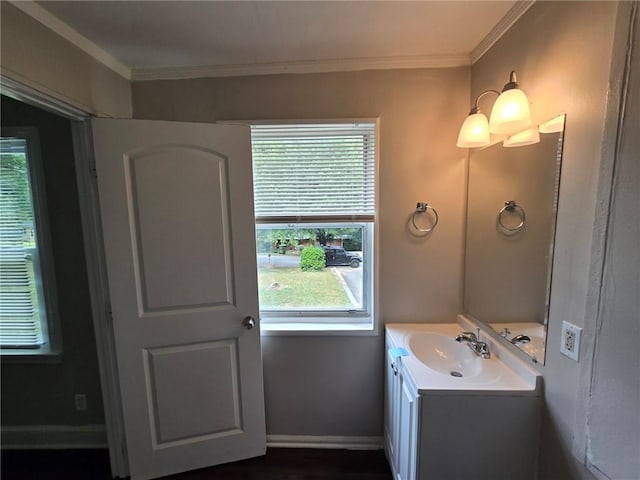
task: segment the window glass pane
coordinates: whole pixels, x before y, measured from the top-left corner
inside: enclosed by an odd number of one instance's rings
[[[363,295],[364,272],[368,265],[363,255],[363,243],[366,227],[361,225],[310,225],[286,226],[258,225],[256,233],[259,291],[260,311],[330,312],[341,311],[361,311],[366,307]]]
[[[41,323],[44,319],[41,296],[38,291],[38,258],[32,194],[30,181],[26,139],[17,138],[1,138],[0,149],[0,347],[36,347],[43,343],[43,331]]]

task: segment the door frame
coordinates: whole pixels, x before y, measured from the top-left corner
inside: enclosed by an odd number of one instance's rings
[[[96,343],[103,403],[112,477],[120,478],[129,477],[129,469],[124,431],[124,424],[120,394],[108,283],[106,269],[97,184],[90,119],[95,115],[22,83],[14,81],[4,75],[0,75],[0,83],[2,94],[19,101],[48,111],[71,120],[74,157],[79,198],[83,200],[79,203],[94,329]]]

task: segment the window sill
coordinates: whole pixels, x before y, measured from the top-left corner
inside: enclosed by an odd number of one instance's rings
[[[55,364],[62,363],[62,353],[59,351],[46,351],[14,349],[6,349],[0,351],[1,364]]]
[[[273,321],[265,322],[263,321],[260,326],[262,336],[312,336],[316,335],[329,336],[347,336],[351,335],[368,336],[374,336],[378,335],[378,331],[372,323],[329,323],[307,322],[279,322]]]

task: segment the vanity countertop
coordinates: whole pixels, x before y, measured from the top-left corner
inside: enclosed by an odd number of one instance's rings
[[[386,348],[399,347],[404,348],[407,354],[397,358],[407,369],[419,393],[444,394],[486,395],[489,393],[495,395],[540,395],[541,375],[499,343],[493,342],[489,335],[481,335],[481,340],[487,342],[492,356],[488,359],[472,358],[475,354],[463,344],[458,344],[462,352],[471,356],[471,360],[480,366],[479,372],[460,378],[432,369],[417,358],[411,350],[409,343],[413,335],[425,332],[442,335],[452,339],[463,331],[475,331],[475,325],[465,317],[460,315],[457,323],[441,324],[386,324],[387,337],[391,344]],[[445,356],[447,352],[439,351],[435,348],[435,355]]]

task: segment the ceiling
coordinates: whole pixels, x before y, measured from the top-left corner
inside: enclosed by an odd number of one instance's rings
[[[227,71],[241,74],[268,73],[272,70],[291,71],[304,67],[309,71],[372,68],[391,68],[411,66],[449,66],[470,64],[483,42],[488,43],[498,30],[508,28],[532,2],[499,1],[235,1],[40,1],[34,5],[52,15],[129,69],[133,78],[189,76],[205,70],[222,75]]]

